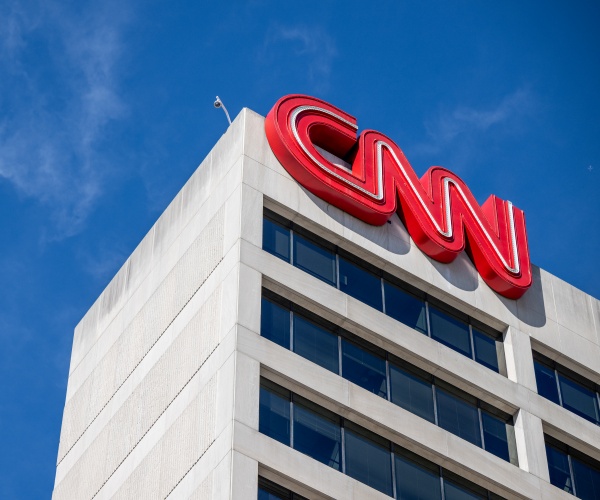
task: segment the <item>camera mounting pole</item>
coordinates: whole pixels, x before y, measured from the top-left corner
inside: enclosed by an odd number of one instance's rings
[[[214,107],[217,108],[222,108],[230,125],[232,123],[228,112],[225,106],[221,100],[217,95],[214,103]]]

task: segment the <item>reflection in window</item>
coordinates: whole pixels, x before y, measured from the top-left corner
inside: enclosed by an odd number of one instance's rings
[[[550,483],[569,493],[573,493],[572,482],[568,461],[568,457],[567,453],[547,444],[546,445],[546,451],[549,469],[550,479]]]
[[[594,467],[573,456],[572,461],[573,474],[577,497],[587,500],[596,500],[600,498],[600,469]]]
[[[542,396],[595,424],[600,425],[599,391],[597,385],[542,355],[534,351],[534,364],[538,393]]]
[[[510,461],[510,456],[507,432],[507,425],[505,421],[486,412],[482,412],[482,422],[485,445],[486,450],[507,461]]]
[[[272,385],[261,386],[260,393],[259,420],[260,422],[259,431],[280,442],[289,445],[290,443],[290,416],[289,393],[286,391]]]
[[[598,400],[596,394],[582,385],[574,381],[559,373],[558,377],[560,390],[564,407],[585,418],[593,422],[598,422]]]
[[[386,314],[412,328],[416,329],[422,333],[427,334],[427,325],[425,301],[413,295],[386,281],[384,283],[384,289],[386,309]]]
[[[435,464],[399,446],[380,436],[322,408],[314,403],[292,393],[268,380],[261,379],[260,405],[261,409],[259,427],[261,432],[273,437],[269,432],[273,418],[265,408],[279,407],[272,403],[282,398],[293,415],[290,431],[294,439],[287,445],[389,496],[394,496],[394,481],[396,485],[396,498],[406,500],[442,500],[442,490],[446,500],[482,498],[497,500],[501,498],[447,471]],[[301,499],[291,492],[259,477],[259,499]],[[282,410],[274,410],[279,415]],[[267,424],[262,421],[268,419]]]
[[[534,359],[534,364],[538,393],[544,397],[558,404],[560,404],[558,389],[554,370],[538,361]]]
[[[568,446],[551,437],[546,435],[546,451],[550,475],[550,482],[555,486],[565,491],[585,500],[596,500],[600,498],[600,462],[599,462]]]
[[[438,422],[439,426],[468,441],[476,445],[481,447],[481,437],[479,423],[478,410],[476,406],[440,388],[436,388]]]
[[[290,311],[287,309],[263,297],[261,307],[261,335],[286,349],[290,349]]]
[[[294,318],[293,336],[294,340],[294,352],[307,359],[335,373],[339,373],[338,341],[337,336],[324,328],[300,316],[296,315]]]
[[[260,477],[258,479],[258,500],[307,500],[307,499],[264,478]]]
[[[432,383],[392,364],[390,364],[391,401],[401,407],[431,422],[435,422],[434,405]]]
[[[446,481],[444,485],[444,496],[445,500],[471,500],[486,499],[488,494],[482,494],[477,492],[470,488],[465,487],[452,481]]]
[[[423,293],[406,284],[401,284],[396,278],[386,274],[354,256],[346,256],[346,252],[340,251],[333,245],[269,211],[265,209],[263,233],[263,249],[335,287],[366,304],[379,310],[410,327],[433,338],[454,350],[499,373],[499,360],[503,355],[501,351],[502,343],[497,332],[483,332],[481,328],[472,328],[470,319],[466,315],[464,320],[459,320],[460,313],[442,312],[441,308],[449,310],[449,306],[430,307],[429,315],[427,305],[432,301]]]
[[[298,402],[294,407],[294,441],[293,448],[337,470],[341,470],[341,433],[339,419],[336,415],[319,408],[307,401],[303,403]]]
[[[438,467],[416,456],[410,452],[395,450],[395,466],[397,498],[401,500],[426,499],[437,499],[441,498],[441,491],[440,472]]]
[[[386,360],[344,339],[342,342],[342,376],[348,380],[384,398],[387,398],[386,369]]]
[[[293,245],[294,265],[320,279],[332,285],[336,284],[335,256],[333,251],[325,248],[302,236],[295,234]]]
[[[364,429],[348,424],[345,430],[346,468],[346,474],[378,490],[391,496],[393,491],[391,463],[389,447],[383,439]]]
[[[291,322],[293,334],[292,351],[324,368],[377,395],[461,437],[503,459],[516,464],[517,460],[515,448],[508,445],[514,443],[510,415],[499,416],[501,412],[484,404],[473,397],[441,381],[437,381],[429,374],[389,354],[321,319],[267,290],[263,290],[263,305],[266,315],[260,322],[266,330],[260,334],[270,338],[281,345],[285,345]]]
[[[499,372],[499,368],[497,348],[497,341],[491,337],[473,328],[472,330],[475,353],[475,360],[481,364],[491,369],[496,372]]]
[[[471,348],[468,324],[463,322],[456,318],[434,307],[430,307],[430,318],[431,336],[440,342],[468,357],[471,357]]]
[[[264,218],[263,227],[263,249],[276,256],[284,260],[289,261],[290,257],[290,234],[288,229],[282,225],[268,218]]]
[[[381,287],[381,278],[345,258],[339,257],[339,268],[340,290],[368,305],[379,310],[383,310]]]

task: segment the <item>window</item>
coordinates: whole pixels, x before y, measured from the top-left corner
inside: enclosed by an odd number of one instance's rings
[[[538,393],[542,396],[595,424],[600,426],[600,410],[599,405],[600,391],[597,385],[540,354],[534,351],[534,364]]]
[[[366,304],[470,358],[496,372],[500,372],[500,361],[503,357],[501,335],[478,323],[467,316],[434,299],[365,262],[272,212],[265,210],[263,229],[263,249]]]
[[[463,392],[352,334],[347,332],[267,290],[263,290],[262,304],[265,309],[266,319],[261,319],[261,326],[267,330],[262,335],[285,347],[291,324],[292,336],[292,351],[324,368],[377,395],[435,424],[509,462],[517,463],[512,422],[512,417]],[[282,324],[273,324],[277,317]]]
[[[431,337],[443,344],[461,353],[468,357],[472,357],[470,338],[469,331],[469,326],[467,322],[451,315],[445,312],[438,307],[433,306],[429,308],[430,314]]]
[[[286,445],[290,445],[290,407],[289,402],[290,396],[289,392],[278,386],[265,382],[264,386],[261,386],[260,393],[259,418],[259,431]]]
[[[391,401],[401,407],[435,424],[435,418],[432,376],[420,376],[408,370],[400,368],[394,364],[390,364]]]
[[[336,335],[313,322],[299,315],[296,315],[293,322],[294,352],[307,359],[335,373],[339,372],[338,340]]]
[[[259,430],[263,433],[281,441],[271,433],[272,422],[278,418],[281,411],[273,402],[282,400],[293,416],[290,429],[292,438],[287,444],[298,451],[391,497],[405,500],[422,499],[443,500],[483,499],[496,500],[500,498],[482,488],[459,477],[378,435],[343,418],[265,379],[261,379]],[[259,478],[259,500],[300,499],[297,495],[273,483]],[[270,414],[272,407],[277,415],[276,419]]]
[[[378,356],[367,349],[359,346],[342,338],[342,376],[348,380],[384,398],[387,398],[386,363],[384,356]]]
[[[425,300],[413,295],[388,281],[384,281],[385,308],[386,314],[408,326],[427,335],[427,322]]]
[[[446,388],[444,383],[444,389],[436,386],[436,393],[437,409],[439,426],[481,448],[482,442],[480,430],[478,409],[476,405],[476,400],[468,401],[452,393],[450,388]]]
[[[312,457],[322,463],[337,470],[341,470],[341,432],[339,418],[338,416],[296,396],[295,400],[293,424],[294,425],[293,444],[294,449]]]
[[[549,436],[545,436],[546,444],[546,451],[550,475],[550,482],[555,486],[582,499],[589,500],[597,500],[600,496],[600,463],[593,459]]]
[[[436,499],[441,498],[441,489],[440,472],[439,467],[406,450],[395,447],[394,461],[397,487],[397,498],[402,500],[425,499]]]
[[[258,479],[258,500],[308,500],[303,497],[264,478],[260,477]]]
[[[390,450],[390,443],[384,439],[351,423],[347,423],[345,430],[346,474],[390,496],[393,494],[391,459]]]
[[[263,249],[276,256],[284,260],[289,261],[290,257],[290,236],[289,229],[283,225],[270,218],[264,218],[263,227]]]
[[[263,297],[261,308],[261,335],[286,349],[290,349],[290,313],[289,309],[279,305]]]
[[[294,265],[320,279],[332,285],[336,284],[335,256],[334,251],[323,246],[310,239],[298,234],[293,239],[293,261]]]
[[[339,257],[339,266],[340,290],[368,305],[379,310],[383,310],[382,294],[381,289],[381,278],[372,272],[344,257]]]

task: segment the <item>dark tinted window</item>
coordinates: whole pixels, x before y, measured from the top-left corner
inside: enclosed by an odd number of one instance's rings
[[[270,340],[288,349],[290,348],[290,311],[287,309],[263,297],[261,309],[261,335]]]
[[[598,402],[596,394],[592,391],[559,373],[559,383],[564,407],[593,422],[598,422]]]
[[[538,393],[542,396],[560,405],[558,390],[555,377],[555,373],[553,369],[548,367],[535,359],[534,364]]]
[[[479,427],[478,411],[476,406],[436,386],[436,391],[438,418],[438,422],[439,426],[460,437],[478,446],[481,446],[481,437]]]
[[[496,346],[496,340],[474,328],[472,329],[475,354],[475,360],[481,364],[499,373],[498,356]]]
[[[348,380],[384,398],[387,398],[386,375],[386,368],[384,359],[359,346],[344,339],[342,342],[342,376]]]
[[[374,435],[363,429],[348,425],[345,430],[346,469],[346,473],[350,476],[386,494],[391,496],[393,492],[392,481],[391,458],[389,449],[378,436]]]
[[[568,457],[566,453],[550,445],[546,444],[546,451],[548,462],[550,478],[550,483],[569,493],[573,493],[568,461]]]
[[[383,310],[382,303],[382,299],[381,278],[375,275],[358,265],[340,256],[339,261],[339,268],[340,290],[365,303],[379,310]]]
[[[294,265],[300,268],[322,280],[332,285],[336,285],[335,272],[335,256],[333,251],[323,247],[295,233],[294,242]]]
[[[384,285],[386,308],[386,314],[414,329],[426,334],[427,332],[426,310],[424,300],[418,298],[404,291],[398,287],[386,281],[385,280]]]
[[[434,407],[432,386],[431,382],[424,380],[419,377],[392,364],[390,364],[391,401],[396,404],[413,413],[432,422],[435,420],[434,413]]]
[[[305,498],[262,477],[258,477],[258,500],[307,500]]]
[[[277,223],[267,218],[263,218],[263,249],[270,253],[280,258],[289,262],[290,258],[290,233],[288,229]]]
[[[285,494],[268,489],[264,487],[259,487],[258,492],[258,500],[287,500],[290,498],[290,494]]]
[[[259,426],[259,431],[264,434],[273,438],[289,446],[290,444],[290,410],[289,395],[286,397],[285,393],[261,385],[260,393]]]
[[[445,500],[465,500],[486,499],[487,495],[480,493],[476,492],[465,486],[455,483],[457,482],[445,480],[444,485],[444,496]]]
[[[337,374],[339,373],[338,344],[338,340],[337,336],[320,326],[300,316],[294,315],[294,352],[307,359]]]
[[[510,461],[509,447],[508,443],[506,426],[508,425],[499,418],[485,412],[482,412],[482,419],[485,448],[486,450],[507,461]]]
[[[307,402],[303,404],[299,403],[294,405],[294,449],[299,451],[337,470],[341,469],[341,434],[339,418],[338,417]]]
[[[430,318],[431,334],[433,338],[468,357],[471,357],[471,350],[469,328],[467,324],[445,313],[434,307],[430,307]]]
[[[577,497],[586,500],[596,500],[600,499],[600,470],[586,463],[581,461],[577,457],[572,457],[572,464]]]
[[[441,499],[441,485],[438,467],[427,467],[410,459],[396,452],[395,457],[395,465],[397,498],[400,500],[437,500]]]

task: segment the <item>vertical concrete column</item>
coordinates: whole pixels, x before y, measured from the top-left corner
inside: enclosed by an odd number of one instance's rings
[[[504,345],[507,373],[509,379],[537,393],[537,391],[530,338],[528,334],[523,332],[514,326],[509,326],[504,338]]]
[[[258,462],[255,460],[233,450],[232,458],[231,481],[231,500],[243,500],[254,499],[258,497]]]
[[[519,463],[520,468],[525,470],[547,482],[550,480],[544,440],[543,428],[541,419],[534,415],[526,411],[521,409],[517,415],[515,421],[515,438]]]

